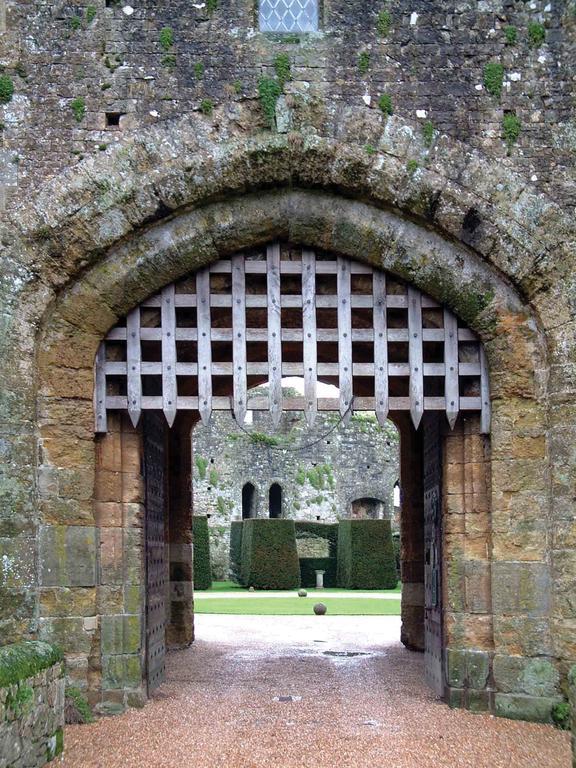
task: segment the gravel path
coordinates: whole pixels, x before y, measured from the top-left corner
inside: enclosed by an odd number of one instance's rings
[[[167,681],[143,710],[132,710],[119,717],[101,720],[90,726],[70,726],[65,731],[66,756],[52,764],[72,768],[302,768],[570,768],[569,736],[550,727],[516,722],[451,709],[435,700],[423,681],[423,656],[406,651],[397,641],[400,626],[398,617],[257,617],[202,615],[196,617],[198,639],[192,648],[169,655]],[[348,651],[366,655],[345,656]]]

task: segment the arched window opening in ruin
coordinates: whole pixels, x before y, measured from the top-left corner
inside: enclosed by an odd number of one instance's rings
[[[364,497],[353,501],[351,507],[351,517],[354,519],[382,519],[384,516],[385,504],[381,499]]]
[[[274,483],[270,486],[269,493],[269,518],[282,518],[282,486],[278,483]]]
[[[252,483],[248,482],[244,484],[242,491],[242,519],[249,519],[255,516],[255,487]]]

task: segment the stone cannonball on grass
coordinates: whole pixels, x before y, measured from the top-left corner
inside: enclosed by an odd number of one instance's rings
[[[307,591],[304,589],[299,589],[298,592],[298,596],[301,597],[306,597],[307,595]]]
[[[318,603],[314,605],[313,609],[315,614],[318,615],[325,615],[327,611],[327,608],[325,604],[321,603]]]

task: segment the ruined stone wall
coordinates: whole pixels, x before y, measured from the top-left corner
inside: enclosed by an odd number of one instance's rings
[[[379,99],[389,95],[391,110],[432,141],[434,131],[456,138],[494,158],[568,206],[576,202],[574,97],[573,62],[576,56],[576,8],[574,0],[481,0],[367,2],[363,0],[323,0],[319,34],[277,37],[257,30],[257,0],[218,0],[204,3],[110,2],[15,2],[8,0],[4,32],[0,37],[0,62],[15,86],[12,100],[0,109],[2,128],[1,174],[13,207],[31,190],[64,168],[78,164],[87,156],[102,154],[129,135],[138,142],[138,130],[198,111],[225,136],[247,136],[268,124],[257,94],[260,77],[275,77],[274,65],[279,55],[287,55],[292,71],[278,105],[279,128],[338,137],[352,119],[356,121],[356,143],[368,152],[378,145],[378,132],[368,114],[381,115]],[[520,121],[519,135],[515,137],[514,114]],[[350,110],[361,110],[359,120]]]
[[[193,480],[193,506],[196,514],[209,515],[213,572],[217,578],[228,578],[229,524],[231,520],[242,519],[242,487],[249,482],[255,486],[253,517],[269,516],[268,498],[269,488],[275,482],[282,487],[282,516],[296,519],[331,522],[351,515],[352,502],[367,496],[382,501],[381,516],[390,517],[393,512],[393,487],[399,476],[398,457],[398,433],[392,424],[381,430],[373,415],[360,413],[352,417],[348,425],[341,424],[339,415],[319,414],[314,428],[308,429],[303,414],[285,413],[278,430],[274,430],[267,414],[253,412],[253,424],[245,426],[249,436],[237,426],[230,413],[213,413],[210,425],[196,424],[193,433],[194,475]]]
[[[60,653],[45,643],[22,643],[3,647],[0,652],[2,665],[0,680],[0,768],[40,768],[63,751],[63,739],[65,692],[64,669]]]

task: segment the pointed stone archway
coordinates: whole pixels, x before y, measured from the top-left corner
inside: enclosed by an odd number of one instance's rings
[[[498,168],[451,148],[447,156],[407,181],[404,161],[385,148],[374,158],[364,157],[347,139],[294,142],[288,137],[261,138],[248,145],[202,137],[190,126],[179,125],[168,143],[162,131],[118,156],[118,169],[103,161],[91,174],[63,179],[20,216],[28,263],[42,274],[42,281],[24,280],[16,336],[10,336],[21,359],[14,387],[29,386],[28,400],[19,398],[24,426],[23,455],[30,456],[31,487],[37,499],[38,521],[30,540],[39,550],[39,588],[30,592],[38,607],[36,631],[44,638],[62,643],[93,703],[142,700],[139,628],[142,588],[140,437],[127,419],[112,417],[113,447],[93,438],[93,363],[98,345],[120,318],[164,286],[215,261],[274,240],[283,240],[372,264],[410,283],[461,318],[484,344],[491,376],[492,428],[488,444],[472,415],[444,437],[444,476],[445,563],[451,562],[444,612],[449,699],[457,705],[486,705],[486,694],[476,697],[483,676],[494,682],[488,700],[500,707],[521,705],[501,680],[504,671],[543,655],[561,676],[573,657],[560,578],[552,583],[560,614],[552,615],[550,589],[553,567],[564,568],[562,541],[552,553],[549,529],[570,494],[557,459],[563,448],[548,430],[556,424],[566,434],[568,406],[564,402],[569,312],[563,288],[570,272],[570,252],[547,235],[564,227],[553,205],[518,189],[496,207],[475,188],[478,175],[497,178]],[[177,519],[171,525],[171,601],[184,617],[188,591],[186,545],[179,541]],[[420,540],[405,548],[405,613],[422,614]],[[96,479],[96,455],[116,456],[123,454],[122,472]],[[403,506],[407,515],[421,520],[421,494],[414,485]],[[167,449],[183,455],[186,433],[176,418]],[[50,594],[74,596],[65,616],[51,614]],[[103,643],[112,626],[133,626],[122,644]],[[510,581],[540,585],[527,605]],[[402,449],[417,457],[419,437],[406,427]],[[102,630],[102,646],[83,625],[87,610]],[[466,229],[466,214],[473,207],[481,224],[471,233]],[[185,487],[174,483],[172,511],[185,499]],[[169,623],[169,631],[183,643],[192,636],[188,616],[186,636]],[[98,191],[101,172],[114,191],[102,196]],[[86,565],[72,574],[65,563],[80,560]],[[55,551],[67,553],[62,565],[55,561]],[[90,595],[88,608],[81,605],[79,594]],[[556,504],[550,503],[553,477]]]

